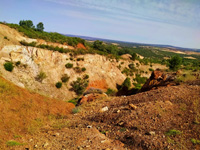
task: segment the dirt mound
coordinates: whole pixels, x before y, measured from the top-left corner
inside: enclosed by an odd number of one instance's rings
[[[0,127],[1,134],[0,135],[0,144],[1,142],[0,149],[5,149],[5,143],[9,140],[14,140],[17,135],[21,137],[27,134],[34,134],[39,132],[41,128],[52,121],[54,117],[65,116],[68,114],[70,114],[74,106],[73,104],[48,98],[35,93],[31,93],[24,89],[18,87],[7,81],[1,77],[0,78],[0,112],[1,110],[0,118],[1,122]],[[52,119],[48,120],[50,116]]]
[[[158,69],[154,71],[153,71],[150,77],[143,86],[140,91],[141,92],[147,91],[153,89],[163,86],[171,86],[179,84],[175,81],[176,77],[177,74],[175,73],[165,73]]]

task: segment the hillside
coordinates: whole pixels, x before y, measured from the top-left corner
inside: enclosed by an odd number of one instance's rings
[[[44,126],[51,125],[53,125],[57,117],[65,116],[71,113],[74,106],[73,104],[69,103],[59,100],[52,99],[45,97],[33,92],[29,92],[28,90],[18,87],[14,85],[10,82],[1,77],[0,78],[0,112],[1,110],[0,119],[1,122],[0,127],[1,134],[0,135],[0,149],[5,149],[6,144],[8,145],[9,141],[14,141],[23,143],[26,135],[31,134],[38,134]]]
[[[89,42],[77,37],[67,37],[58,33],[41,31],[32,27],[21,25],[0,23],[0,108],[1,112],[0,119],[0,149],[51,149],[55,150],[74,149],[102,149],[107,150],[158,149],[200,149],[200,80],[200,57],[199,53],[178,51],[166,48],[148,47],[143,46],[135,47],[126,46],[114,43],[111,44],[100,41]]]

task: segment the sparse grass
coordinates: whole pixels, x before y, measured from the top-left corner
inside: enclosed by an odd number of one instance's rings
[[[122,128],[121,127],[120,132],[124,132],[128,129],[125,128]]]
[[[56,119],[52,125],[53,128],[57,129],[61,129],[69,126],[69,122],[62,119],[57,119],[57,121]]]
[[[200,144],[200,140],[199,140],[192,138],[191,141],[193,144]]]
[[[6,144],[8,146],[16,146],[25,145],[22,143],[20,143],[16,141],[7,141]]]
[[[72,113],[75,114],[80,112],[81,111],[80,107],[74,107],[76,108],[72,109]]]
[[[166,132],[167,137],[168,136],[175,136],[181,134],[182,132],[178,130],[172,129]]]

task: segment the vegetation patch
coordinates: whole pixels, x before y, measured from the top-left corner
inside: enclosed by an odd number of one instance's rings
[[[5,143],[7,144],[5,145],[10,146],[16,146],[25,145],[16,141],[9,141]]]
[[[193,144],[200,144],[200,140],[199,140],[192,138],[191,141]]]
[[[182,132],[178,130],[172,129],[166,132],[167,137],[168,136],[175,136],[181,134]]]

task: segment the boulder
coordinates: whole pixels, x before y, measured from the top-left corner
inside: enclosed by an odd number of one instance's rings
[[[80,99],[79,100],[77,105],[81,105],[81,104],[94,101],[100,99],[107,98],[107,95],[104,93],[101,94],[97,93],[92,93],[85,95]]]
[[[177,73],[165,73],[160,70],[161,69],[155,69],[157,70],[153,71],[150,77],[143,86],[139,92],[149,91],[149,90],[157,88],[161,86],[173,86],[178,84],[179,83],[175,81]]]

